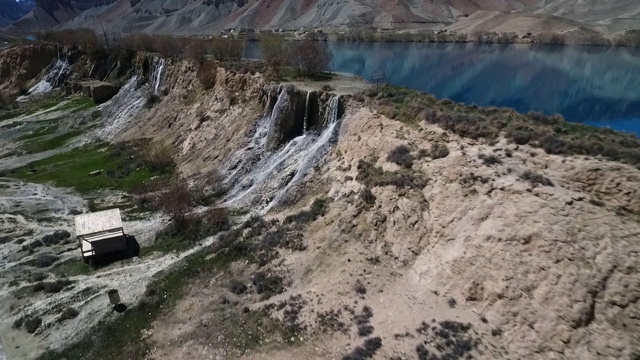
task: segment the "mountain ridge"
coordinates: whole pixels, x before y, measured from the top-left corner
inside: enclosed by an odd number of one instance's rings
[[[39,0],[32,11],[16,23],[14,30],[35,31],[58,27],[62,28],[97,27],[123,28],[150,33],[169,33],[185,35],[212,34],[228,28],[281,29],[322,28],[346,30],[355,27],[370,27],[384,29],[436,29],[456,26],[455,30],[463,32],[498,30],[508,32],[528,32],[535,19],[552,23],[549,30],[563,32],[582,27],[604,33],[618,32],[640,26],[640,4],[631,0],[604,3],[597,1],[558,0],[550,2],[541,0],[505,0],[499,1],[477,0],[399,1],[377,0],[336,0],[329,2],[312,0],[83,0]],[[495,22],[509,22],[509,26],[500,28]],[[470,23],[466,20],[474,14],[476,19]]]

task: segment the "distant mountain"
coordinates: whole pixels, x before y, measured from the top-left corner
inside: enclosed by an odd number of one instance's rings
[[[36,0],[35,5],[29,13],[14,24],[14,29],[20,30],[33,31],[49,29],[65,23],[75,18],[86,11],[110,5],[116,0]],[[12,1],[10,0],[0,0],[1,1]]]
[[[453,25],[452,30],[465,31],[485,30],[506,31],[544,31],[550,29],[561,32],[585,28],[602,32],[610,32],[640,27],[640,2],[635,0],[468,0],[231,0],[38,0],[35,9],[17,23],[15,28],[22,30],[37,30],[55,27],[74,27],[115,28],[153,33],[196,34],[211,34],[225,28],[290,29],[324,27],[348,29],[355,27],[397,28],[441,28]],[[7,3],[13,0],[0,0]]]
[[[35,7],[35,0],[23,0],[19,1],[13,0],[0,0],[0,27],[5,27],[11,25],[15,21],[21,18]]]

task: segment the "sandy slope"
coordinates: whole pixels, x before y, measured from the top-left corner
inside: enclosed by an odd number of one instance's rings
[[[640,248],[640,225],[635,218],[615,214],[618,205],[640,212],[638,189],[640,171],[624,165],[593,159],[547,155],[539,150],[502,142],[492,145],[456,137],[433,126],[408,127],[352,103],[341,127],[338,144],[314,180],[307,183],[306,192],[320,196],[325,193],[334,199],[326,216],[310,225],[303,237],[309,249],[300,253],[286,252],[283,266],[292,282],[286,293],[271,300],[275,302],[299,294],[308,302],[299,315],[311,329],[309,337],[295,348],[265,348],[242,356],[249,359],[336,359],[363,343],[348,315],[342,315],[350,330],[345,335],[319,330],[316,313],[348,307],[358,310],[365,304],[373,309],[374,336],[380,336],[384,345],[375,358],[414,358],[422,335],[415,330],[424,322],[450,320],[473,324],[473,336],[483,343],[473,353],[475,359],[624,359],[638,346],[640,278],[636,273]],[[155,323],[150,336],[155,348],[150,358],[157,359],[185,356],[199,360],[226,354],[210,313],[224,296],[239,300],[238,311],[245,300],[228,292],[225,281],[215,278],[205,285],[193,287],[189,295],[178,303],[178,311],[168,313]],[[358,160],[379,158],[376,163],[389,171],[399,168],[385,160],[387,152],[399,144],[407,144],[415,151],[429,148],[433,142],[444,142],[452,153],[442,160],[420,159],[412,168],[431,180],[424,190],[399,190],[391,186],[371,188],[376,200],[372,209],[363,209],[359,192],[364,186],[356,180]],[[533,186],[518,177],[527,169],[547,176],[556,186]],[[488,167],[477,158],[479,154],[496,154],[504,163]],[[367,286],[367,295],[360,296],[353,290],[357,279]],[[231,275],[239,276],[243,271],[231,269]],[[202,333],[202,325],[212,330]],[[456,307],[448,305],[455,298]],[[308,204],[312,196],[301,203]]]

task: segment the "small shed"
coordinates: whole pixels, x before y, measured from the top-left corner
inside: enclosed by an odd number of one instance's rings
[[[75,218],[76,239],[78,239],[83,259],[85,261],[92,257],[99,256],[123,250],[127,248],[120,211],[118,208],[113,209],[78,215]]]

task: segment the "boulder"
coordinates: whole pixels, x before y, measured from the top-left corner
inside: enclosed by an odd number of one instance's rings
[[[118,93],[119,89],[117,86],[110,83],[102,82],[93,82],[88,85],[89,91],[89,96],[93,99],[96,104],[100,104],[105,102],[109,100]]]

